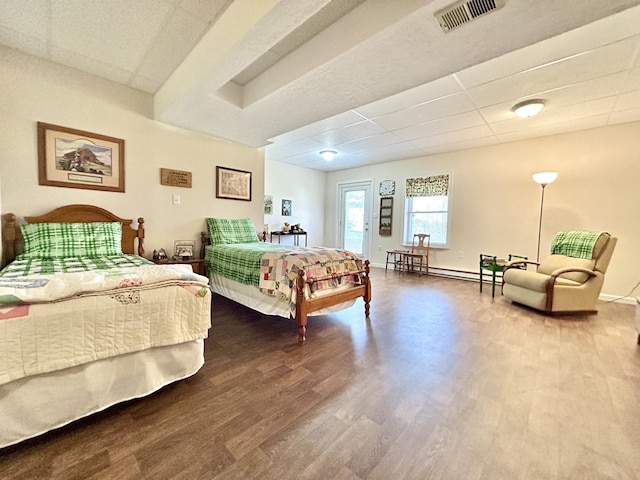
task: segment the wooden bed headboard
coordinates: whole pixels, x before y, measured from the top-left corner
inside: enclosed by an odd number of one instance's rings
[[[144,256],[143,242],[144,238],[144,219],[141,217],[137,219],[138,224],[137,229],[130,227],[134,220],[121,218],[103,208],[91,205],[74,204],[57,208],[43,215],[25,217],[26,223],[50,223],[54,222],[63,223],[115,222],[120,222],[122,226],[122,251],[126,254],[136,254],[136,239],[138,240],[137,255]],[[20,251],[22,236],[14,214],[8,213],[3,216],[2,240],[6,263],[12,262]]]

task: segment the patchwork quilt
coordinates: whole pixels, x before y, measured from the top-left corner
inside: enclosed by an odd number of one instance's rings
[[[207,337],[210,326],[210,292],[207,278],[192,273],[190,265],[151,265],[134,268],[112,268],[45,275],[11,276],[0,276],[0,384],[31,375],[54,371],[104,358],[154,347],[175,344]]]
[[[215,245],[206,247],[206,267],[211,271],[241,283],[256,286],[262,293],[277,297],[288,304],[291,313],[295,318],[295,309],[298,292],[296,280],[299,271],[304,271],[304,280],[330,276],[329,279],[307,285],[306,294],[310,297],[317,292],[341,287],[349,284],[359,285],[361,281],[360,275],[355,273],[351,275],[339,276],[345,273],[354,272],[362,269],[362,261],[359,256],[346,250],[320,247],[295,247],[266,243],[249,243],[249,244]]]

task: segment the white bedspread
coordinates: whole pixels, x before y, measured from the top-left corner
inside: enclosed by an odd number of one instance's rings
[[[150,265],[132,269],[79,272],[1,280],[0,285],[0,384],[35,374],[54,371],[104,358],[158,346],[170,345],[207,337],[210,321],[210,292],[207,278],[192,273],[190,265]]]

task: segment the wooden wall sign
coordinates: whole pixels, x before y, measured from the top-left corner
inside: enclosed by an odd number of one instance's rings
[[[192,188],[192,173],[187,171],[174,170],[170,169],[161,168],[161,184],[164,185],[181,187],[188,188]]]

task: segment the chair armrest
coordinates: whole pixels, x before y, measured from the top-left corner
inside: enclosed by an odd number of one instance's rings
[[[557,277],[565,273],[569,273],[574,272],[587,274],[589,277],[596,276],[596,273],[592,270],[580,267],[564,267],[551,272],[549,282],[551,284],[555,283]]]
[[[541,263],[532,261],[524,260],[515,260],[509,262],[505,265],[504,270],[505,271],[510,268],[520,268],[524,267],[526,268],[529,264],[539,266],[540,264]]]

